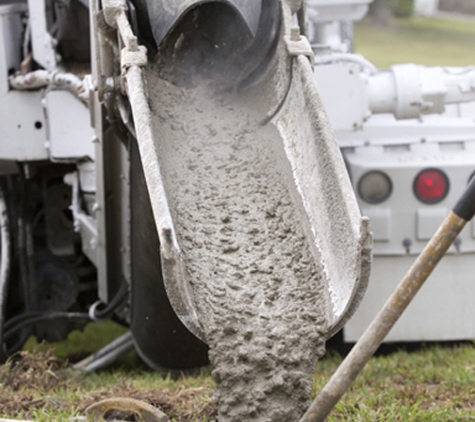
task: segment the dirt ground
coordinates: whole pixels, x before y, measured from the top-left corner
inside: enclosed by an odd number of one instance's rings
[[[141,400],[155,406],[168,415],[170,419],[186,422],[193,421],[213,420],[216,412],[215,407],[211,400],[212,391],[205,387],[195,388],[158,388],[143,390],[132,385],[125,379],[112,386],[98,387],[92,388],[86,376],[75,373],[68,366],[68,361],[57,359],[52,350],[42,353],[21,352],[0,368],[0,388],[2,392],[0,399],[0,417],[10,417],[35,418],[39,411],[45,414],[56,412],[63,414],[78,415],[84,415],[87,408],[91,405],[103,399],[114,397],[126,397]],[[139,420],[133,415],[129,415],[125,420]],[[110,416],[115,418],[120,415],[115,414]],[[124,414],[119,416],[124,419]]]

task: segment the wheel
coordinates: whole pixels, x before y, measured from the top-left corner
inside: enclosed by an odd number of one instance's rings
[[[168,299],[164,286],[161,273],[160,252],[160,245],[138,150],[136,142],[132,142],[131,151],[131,168],[132,240],[132,316],[131,329],[139,356],[150,366],[156,369],[190,369],[208,364],[207,346],[187,330],[175,314]]]

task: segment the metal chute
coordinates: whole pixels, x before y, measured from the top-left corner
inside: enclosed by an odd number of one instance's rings
[[[278,21],[281,30],[272,32],[276,38],[273,49],[269,49],[265,59],[260,64],[260,77],[250,87],[266,103],[267,115],[262,123],[275,127],[285,152],[287,163],[293,173],[293,183],[288,186],[305,216],[307,231],[307,240],[312,246],[323,269],[323,276],[326,282],[328,336],[334,334],[354,311],[364,292],[369,276],[371,241],[367,220],[361,218],[339,149],[334,139],[313,81],[311,65],[313,54],[307,41],[292,24],[291,13],[286,4],[271,0],[262,2],[265,7],[275,6],[282,11],[282,21]],[[155,86],[153,81],[144,82],[139,68],[132,66],[127,72],[128,92],[137,129],[138,143],[145,177],[160,243],[163,280],[173,309],[184,325],[199,338],[206,340],[193,301],[193,288],[190,284],[186,261],[176,231],[176,216],[170,207],[174,192],[163,172],[163,161],[167,158],[159,153],[160,146],[168,142],[162,135],[154,132],[146,87]],[[175,47],[181,35],[178,29],[171,37],[173,49],[160,51],[165,64],[160,73],[173,59],[171,81],[176,84],[189,83],[185,78],[177,78],[177,69],[183,60],[177,55],[181,52]],[[160,70],[160,56],[158,63],[147,65],[149,74],[155,74],[157,66]],[[225,64],[235,59],[223,55],[217,58]],[[176,17],[188,8],[175,6]],[[196,6],[199,2],[184,2],[180,5]],[[183,69],[194,75],[187,64]],[[160,8],[165,8],[166,2],[161,2]],[[238,101],[247,101],[245,95]],[[219,73],[211,73],[218,79]]]
[[[226,404],[232,398],[242,403],[249,403],[257,391],[268,389],[254,414],[269,414],[269,420],[295,420],[309,394],[310,377],[317,359],[324,353],[324,341],[341,327],[358,305],[369,278],[371,238],[367,219],[361,217],[342,157],[318,94],[312,71],[313,53],[308,41],[294,24],[291,3],[281,0],[263,0],[256,36],[249,42],[241,33],[226,30],[241,27],[227,7],[220,9],[221,2],[206,2],[181,16],[159,47],[153,59],[147,60],[144,49],[136,44],[125,26],[125,11],[106,10],[105,16],[117,16],[108,24],[118,27],[124,46],[121,64],[136,131],[138,159],[141,165],[153,221],[134,244],[143,245],[155,235],[158,239],[143,251],[162,267],[160,275],[151,264],[150,278],[135,277],[133,290],[132,329],[137,351],[148,364],[158,368],[163,363],[164,353],[157,354],[157,342],[163,343],[164,333],[157,301],[151,293],[163,286],[174,314],[188,330],[210,347],[209,357],[215,369],[220,420],[251,420],[248,408],[233,409]],[[269,367],[278,377],[287,378],[292,391],[282,400],[269,374]],[[247,383],[241,377],[244,366],[266,385]],[[198,351],[195,343],[188,354]],[[281,419],[273,418],[274,413],[284,415]],[[231,360],[238,370],[228,368]],[[170,342],[178,340],[169,335]]]

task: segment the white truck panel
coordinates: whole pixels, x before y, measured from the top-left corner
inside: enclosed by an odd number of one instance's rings
[[[60,161],[69,160],[75,161],[79,158],[87,157],[93,160],[95,156],[93,142],[94,132],[90,124],[90,116],[88,108],[76,97],[68,91],[62,90],[51,90],[46,93],[45,98],[45,104],[47,108],[49,139],[49,147],[51,159]]]
[[[350,21],[359,20],[364,17],[368,10],[369,4],[373,0],[307,0],[309,11],[312,15],[312,22]]]
[[[339,64],[320,65],[315,67],[314,72],[316,84],[332,126],[335,130],[346,131],[352,131],[361,128],[368,109],[367,104],[365,104],[365,83],[360,76],[360,65],[353,63],[337,63]]]
[[[475,297],[473,293],[474,287],[475,260],[473,254],[446,255],[441,261],[420,291],[388,335],[385,342],[408,341],[431,341],[470,340],[475,338]],[[372,265],[372,272],[368,289],[357,311],[353,317],[346,325],[344,331],[344,341],[355,343],[376,315],[414,261],[414,256],[393,256],[389,257],[375,256]],[[470,231],[466,227],[464,231]]]
[[[32,37],[31,38],[34,59],[47,70],[54,70],[57,64],[56,55],[54,48],[55,41],[47,30],[47,24],[45,8],[45,0],[28,0],[28,4]]]
[[[2,141],[2,146],[0,149],[0,159],[20,161],[45,160],[49,158],[48,152],[46,148],[46,137],[45,118],[42,104],[43,90],[37,91],[11,91],[0,98],[0,138]]]
[[[0,6],[0,97],[4,95],[8,92],[8,76],[10,71],[19,69],[21,58],[21,37],[22,25],[20,13],[25,10],[25,6],[21,4],[9,5]]]
[[[403,255],[410,253],[413,257],[422,251],[427,241],[431,237],[445,217],[449,209],[453,206],[475,170],[475,154],[473,150],[473,142],[429,143],[403,144],[401,139],[401,145],[392,145],[362,146],[343,150],[345,158],[349,166],[353,185],[363,214],[371,218],[371,229],[374,233],[374,247],[373,251],[375,255]],[[449,180],[449,190],[447,196],[439,204],[425,204],[418,200],[413,192],[414,179],[422,169],[435,167],[444,171]],[[363,201],[358,192],[358,182],[365,173],[374,170],[384,171],[392,181],[392,193],[382,204],[370,204]],[[460,236],[461,241],[460,248],[461,252],[475,252],[475,239],[469,230],[464,230]],[[408,239],[412,243],[408,252],[403,242]],[[452,246],[448,253],[454,253],[456,249]]]

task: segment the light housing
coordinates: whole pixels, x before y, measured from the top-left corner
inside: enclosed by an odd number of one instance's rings
[[[449,191],[449,180],[446,174],[442,170],[435,168],[427,168],[418,173],[414,180],[413,188],[415,196],[422,202],[428,204],[434,204],[442,201],[447,195]]]
[[[389,176],[384,172],[377,170],[373,170],[364,174],[360,179],[358,183],[358,193],[363,200],[371,204],[378,204],[386,200],[392,194],[392,182]]]

